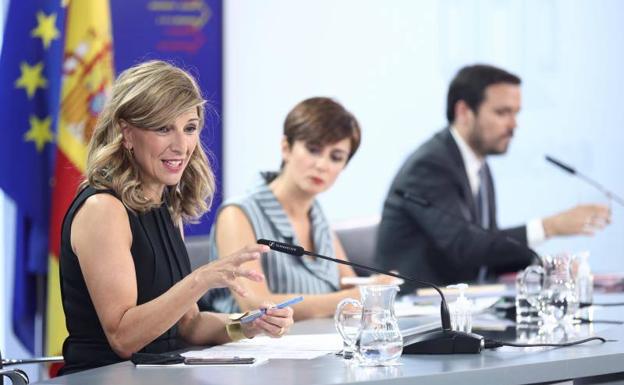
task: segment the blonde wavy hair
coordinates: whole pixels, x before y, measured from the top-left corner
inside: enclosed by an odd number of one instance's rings
[[[81,185],[81,189],[89,185],[96,189],[111,189],[121,198],[124,205],[132,211],[141,213],[158,206],[145,197],[142,188],[142,179],[141,170],[132,153],[124,147],[120,122],[124,121],[134,126],[146,129],[155,129],[171,123],[175,118],[192,108],[196,108],[199,118],[198,132],[201,132],[205,121],[205,101],[194,78],[185,71],[166,62],[154,60],[142,63],[123,71],[113,85],[111,97],[100,115],[88,147],[86,177]],[[177,186],[168,186],[165,192],[171,214],[174,221],[194,222],[204,213],[209,210],[215,190],[215,178],[205,151],[200,141],[199,141]]]

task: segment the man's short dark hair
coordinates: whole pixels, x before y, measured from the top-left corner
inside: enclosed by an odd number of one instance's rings
[[[447,117],[449,124],[455,120],[455,106],[458,101],[462,100],[476,113],[485,96],[485,89],[492,84],[505,83],[516,85],[522,84],[519,77],[504,70],[490,65],[478,64],[464,67],[456,74],[449,87],[447,99]]]

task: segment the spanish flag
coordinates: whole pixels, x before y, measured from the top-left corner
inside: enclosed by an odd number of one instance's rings
[[[62,345],[67,334],[61,301],[59,273],[59,259],[62,221],[65,213],[76,194],[77,188],[83,177],[86,167],[87,146],[99,115],[107,99],[114,78],[110,13],[108,0],[68,0],[67,5],[65,27],[65,40],[62,70],[61,101],[58,125],[56,164],[53,181],[52,206],[51,211],[46,332],[46,355],[58,355],[62,353]],[[52,368],[51,374],[55,375],[58,368]]]

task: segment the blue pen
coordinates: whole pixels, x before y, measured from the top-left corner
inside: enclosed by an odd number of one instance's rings
[[[242,323],[246,323],[251,322],[265,314],[267,309],[258,309],[241,318],[240,321]],[[273,308],[281,309],[300,302],[304,300],[303,296],[298,296],[285,301],[281,303],[274,306]]]

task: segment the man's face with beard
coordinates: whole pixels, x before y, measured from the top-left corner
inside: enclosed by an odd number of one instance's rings
[[[485,96],[476,113],[471,113],[468,124],[470,128],[468,138],[468,143],[476,153],[482,156],[505,153],[507,150],[516,126],[516,116],[520,110],[521,104],[521,97],[520,86],[506,83],[501,83],[488,86],[485,90]]]

